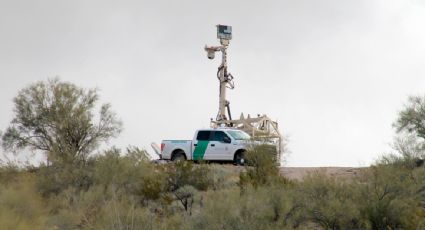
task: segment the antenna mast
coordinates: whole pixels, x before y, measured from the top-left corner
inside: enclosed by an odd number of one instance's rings
[[[232,38],[232,27],[224,25],[217,25],[217,38],[220,39],[221,46],[205,46],[205,51],[207,51],[207,57],[210,59],[214,59],[215,55],[215,52],[222,52],[222,62],[218,69],[217,73],[217,77],[220,83],[219,104],[219,109],[218,113],[216,117],[216,121],[223,121],[232,120],[230,109],[230,102],[226,98],[226,92],[227,88],[232,89],[234,88],[233,77],[227,70],[227,49]],[[231,126],[231,124],[227,122],[226,126]],[[225,114],[227,109],[227,115]]]

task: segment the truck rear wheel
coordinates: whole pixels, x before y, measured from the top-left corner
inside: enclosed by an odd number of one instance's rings
[[[183,151],[177,151],[179,152],[175,152],[172,156],[171,160],[175,162],[180,161],[182,161],[186,160],[186,157]]]
[[[234,164],[237,165],[244,165],[245,163],[245,151],[239,151],[235,154],[234,159]]]

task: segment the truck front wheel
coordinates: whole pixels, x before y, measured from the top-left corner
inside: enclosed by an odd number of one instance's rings
[[[172,156],[171,160],[175,162],[179,161],[183,161],[186,160],[186,157],[183,151],[179,151],[175,152]]]
[[[234,164],[237,165],[244,165],[245,163],[245,152],[247,151],[239,151],[235,153],[234,160]]]

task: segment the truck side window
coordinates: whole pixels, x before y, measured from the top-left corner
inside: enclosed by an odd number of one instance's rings
[[[197,135],[197,138],[196,139],[200,141],[208,141],[210,139],[210,135],[211,131],[199,131]]]
[[[215,131],[213,137],[213,139],[211,140],[215,141],[224,142],[224,137],[227,136],[224,132],[220,131]]]

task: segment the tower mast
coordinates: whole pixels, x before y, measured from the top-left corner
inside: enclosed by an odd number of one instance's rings
[[[246,118],[242,113],[239,119],[232,119],[229,102],[226,98],[226,94],[227,88],[234,89],[233,76],[227,71],[227,49],[232,38],[232,26],[217,25],[217,38],[220,39],[221,46],[205,46],[205,50],[209,59],[214,59],[216,52],[221,52],[222,56],[222,62],[217,71],[217,77],[220,83],[219,104],[219,110],[215,121],[211,118],[211,127],[215,128],[224,126],[227,127],[231,127],[235,129],[242,130],[250,134],[253,139],[268,140],[266,141],[275,143],[277,152],[276,160],[280,165],[281,159],[281,154],[284,150],[283,139],[279,131],[278,123],[272,120],[265,114],[262,115],[258,114],[257,117],[251,118],[249,114]]]
[[[234,89],[233,76],[227,71],[227,50],[230,41],[232,37],[232,30],[231,26],[217,25],[217,38],[220,39],[221,46],[205,46],[205,51],[207,51],[207,55],[209,59],[214,59],[215,55],[215,52],[222,52],[222,62],[218,69],[217,73],[217,77],[220,83],[219,104],[219,109],[218,113],[216,117],[216,121],[223,121],[232,120],[230,109],[230,102],[226,98],[226,94],[227,88]],[[230,122],[227,126],[231,126]]]

